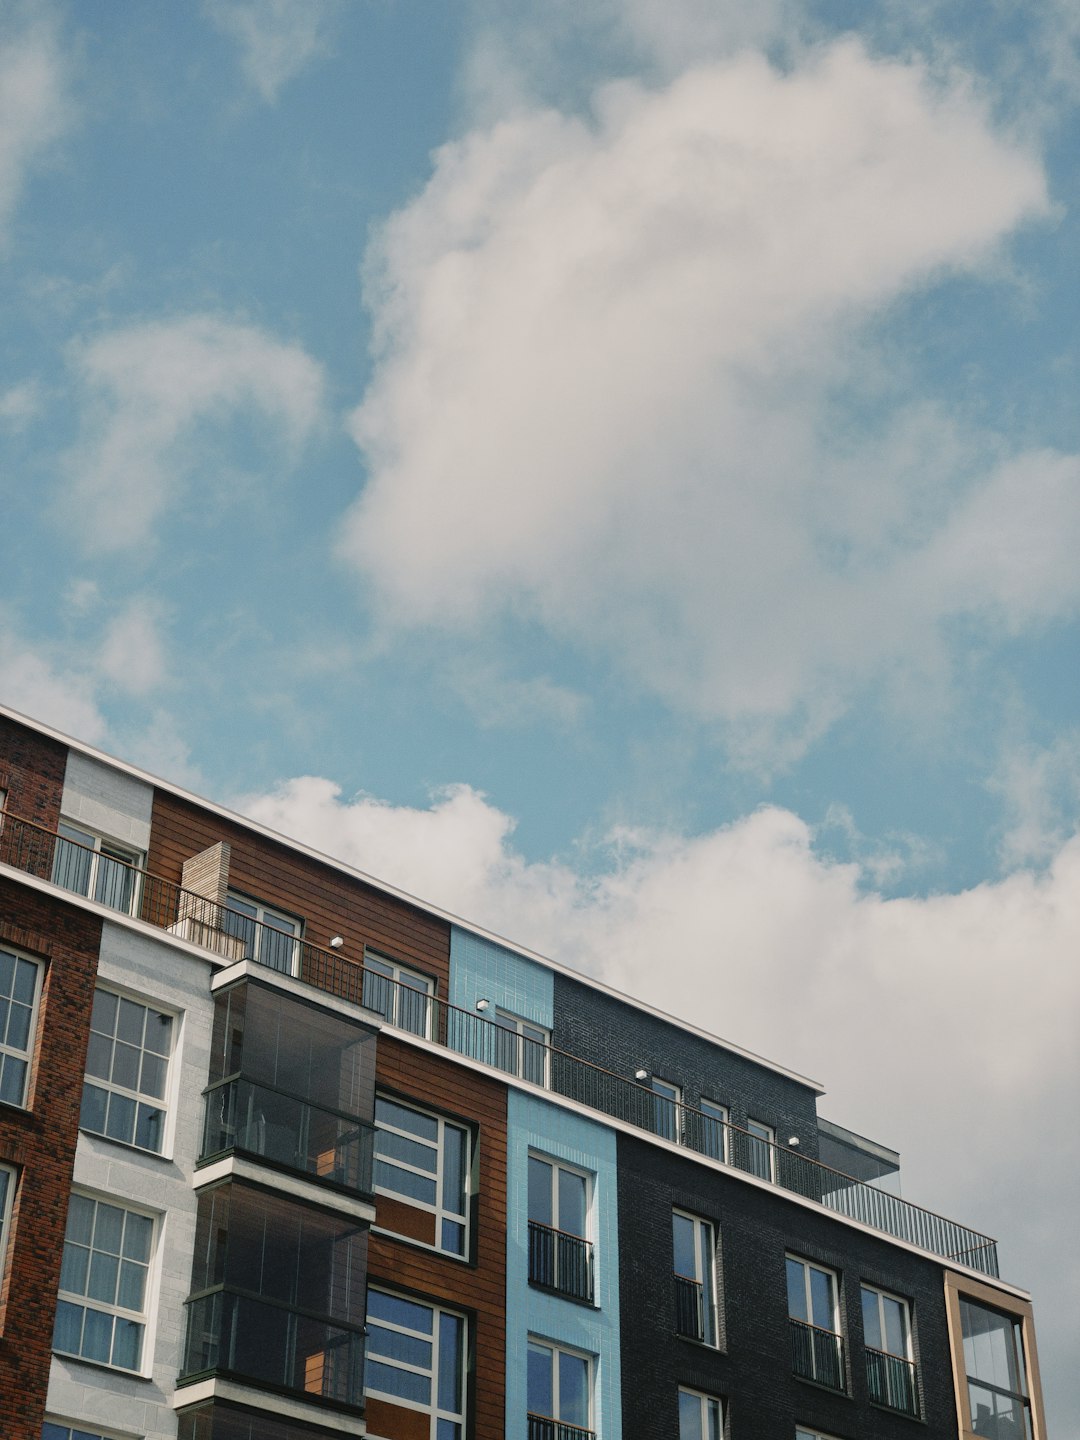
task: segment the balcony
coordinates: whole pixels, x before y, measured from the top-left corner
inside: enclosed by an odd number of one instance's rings
[[[704,1299],[704,1289],[701,1283],[677,1274],[674,1276],[675,1292],[675,1328],[678,1335],[699,1342],[706,1342],[706,1317]]]
[[[582,1105],[808,1199],[832,1211],[908,1243],[996,1278],[999,1274],[996,1242],[991,1238],[848,1175],[677,1102],[665,1100],[662,1112],[651,1089],[548,1045],[530,1039],[517,1057],[506,1050],[518,1038],[481,1014],[460,1009],[434,997],[423,996],[423,1024],[416,1018],[417,992],[381,975],[367,978],[362,966],[298,938],[282,946],[281,932],[251,920],[251,935],[237,937],[235,916],[223,906],[133,866],[131,870],[131,887],[112,878],[110,891],[121,897],[131,893],[133,916],[232,960],[245,957],[239,951],[251,948],[249,958],[273,957],[274,969],[284,956],[292,973],[314,987],[361,1005],[373,996],[373,979],[377,977],[384,1013],[404,1019],[403,1033],[422,1034],[434,1043],[542,1087]],[[49,882],[53,876],[57,844],[74,845],[54,832],[0,810],[0,862]],[[388,991],[407,990],[391,1005]],[[261,930],[269,931],[264,945],[257,941]]]
[[[835,1333],[789,1317],[792,1348],[792,1362],[794,1374],[836,1391],[846,1390],[842,1337]]]
[[[529,1283],[576,1300],[592,1303],[594,1297],[592,1267],[592,1246],[587,1240],[530,1220],[528,1227],[528,1239]]]
[[[865,1353],[868,1390],[872,1402],[915,1418],[919,1416],[918,1390],[916,1366],[906,1358],[868,1348]]]
[[[530,1413],[527,1418],[528,1426],[528,1440],[595,1440],[595,1432],[581,1427],[556,1420],[552,1418]]]

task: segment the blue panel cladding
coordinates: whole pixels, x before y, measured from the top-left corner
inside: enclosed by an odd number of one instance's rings
[[[545,967],[456,926],[451,928],[449,1003],[473,1014],[478,999],[487,998],[491,1004],[550,1030],[553,1026],[553,973]]]
[[[512,1088],[508,1095],[507,1364],[505,1433],[508,1440],[526,1440],[527,1391],[526,1376],[527,1343],[529,1334],[594,1356],[594,1427],[601,1440],[620,1440],[622,1432],[616,1136],[608,1127]],[[594,1251],[595,1308],[531,1287],[528,1282],[528,1154],[532,1150],[566,1162],[593,1175],[591,1222]]]

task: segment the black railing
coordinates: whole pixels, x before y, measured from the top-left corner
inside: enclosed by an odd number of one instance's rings
[[[246,917],[244,934],[238,934],[238,917],[226,907],[135,867],[122,866],[132,874],[133,916],[234,961],[247,958],[288,970],[313,986],[361,1005],[367,1003],[400,1029],[423,1037],[710,1158],[724,1159],[740,1170],[822,1204],[826,1208],[930,1252],[995,1277],[999,1275],[996,1242],[989,1237],[747,1131],[655,1093],[646,1086],[550,1046],[508,1030],[483,1015],[447,1004],[326,950]],[[42,827],[0,810],[0,861],[43,879],[53,879],[56,846],[75,844]]]
[[[232,1077],[206,1089],[203,1144],[200,1159],[204,1161],[229,1152],[244,1153],[298,1171],[317,1180],[365,1194],[371,1194],[374,1127],[356,1117],[337,1112],[269,1086],[259,1084],[242,1077]]]
[[[678,1335],[697,1341],[706,1340],[704,1289],[701,1283],[677,1274],[674,1276],[675,1292],[675,1328]]]
[[[792,1361],[794,1374],[841,1392],[846,1389],[842,1337],[835,1333],[789,1317],[792,1348]]]
[[[363,1330],[312,1316],[272,1301],[227,1289],[220,1289],[188,1301],[187,1338],[181,1384],[211,1375],[234,1377],[280,1388],[300,1395],[355,1406],[363,1405]]]
[[[593,1303],[592,1244],[583,1238],[530,1220],[528,1226],[528,1270],[530,1283],[572,1298]]]
[[[865,1354],[868,1390],[871,1400],[875,1403],[898,1411],[917,1418],[919,1413],[917,1376],[915,1364],[905,1358],[867,1347]]]
[[[528,1426],[528,1440],[594,1440],[595,1431],[537,1414],[529,1413],[527,1418]]]

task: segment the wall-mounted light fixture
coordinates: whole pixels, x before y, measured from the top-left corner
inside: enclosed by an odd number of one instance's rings
[[[489,1008],[490,1002],[488,998],[481,998],[477,1000],[475,1007],[477,1011],[482,1012],[486,1011]]]
[[[338,934],[330,939],[329,945],[333,949],[339,949],[345,944],[343,937]]]
[[[643,1081],[648,1078],[649,1072],[645,1068],[640,1068],[635,1071],[635,1079],[638,1081]]]
[[[798,1148],[800,1144],[800,1140],[797,1134],[789,1137],[787,1142],[790,1148]]]

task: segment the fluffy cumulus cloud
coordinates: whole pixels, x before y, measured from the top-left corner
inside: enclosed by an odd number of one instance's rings
[[[902,1150],[906,1196],[1008,1240],[1002,1256],[1004,1276],[1024,1278],[1048,1314],[1066,1314],[1080,1284],[1080,1260],[1051,1239],[1070,1227],[1080,1146],[1059,1123],[1061,1097],[1080,1087],[1077,1034],[1080,1011],[1080,836],[1062,842],[1045,872],[1018,871],[993,884],[924,899],[886,899],[864,888],[859,867],[823,859],[811,829],[790,811],[770,807],[701,836],[619,832],[610,836],[587,874],[564,861],[527,863],[512,845],[513,820],[466,786],[444,792],[426,809],[395,808],[366,797],[346,801],[329,781],[308,777],[243,803],[251,816],[442,906],[572,965],[743,1046],[800,1070],[827,1085],[820,1112]],[[1047,1368],[1062,1369],[1069,1338],[1052,1328],[1041,1337]]]
[[[36,8],[13,1],[0,12],[0,241],[6,241],[12,217],[30,169],[69,128],[73,119],[73,107],[68,91],[67,70],[48,4]]]
[[[0,693],[5,704],[33,718],[79,736],[92,743],[101,741],[106,731],[106,722],[99,706],[95,676],[84,667],[68,665],[64,656],[55,656],[20,637],[8,616],[0,613]]]
[[[247,82],[267,102],[275,101],[282,87],[327,51],[341,5],[339,0],[208,0],[204,7],[209,20],[239,45],[242,69]]]
[[[918,65],[880,61],[849,40],[816,51],[784,73],[752,53],[689,70],[661,87],[619,82],[599,90],[587,121],[549,109],[520,111],[440,150],[426,191],[388,222],[368,258],[365,286],[377,337],[375,378],[350,423],[370,477],[346,524],[341,551],[366,575],[388,624],[481,628],[498,616],[526,616],[575,643],[612,656],[643,685],[706,717],[732,721],[806,713],[808,726],[825,724],[859,681],[933,647],[934,638],[957,612],[1012,626],[1076,603],[1080,584],[1067,560],[1080,524],[1076,460],[1048,453],[1001,461],[928,406],[892,393],[866,323],[939,276],[992,268],[1005,235],[1047,209],[1043,171],[1033,154],[997,131],[962,80],[932,81]],[[836,396],[856,391],[879,418],[867,431],[837,418]]]
[[[253,415],[280,446],[273,461],[291,463],[322,419],[323,383],[321,370],[299,345],[283,342],[256,328],[200,313],[179,319],[125,327],[72,347],[71,355],[82,413],[81,437],[66,459],[68,512],[78,514],[81,536],[88,545],[102,551],[119,550],[147,541],[160,514],[180,499],[207,426],[223,427],[240,415]]]

